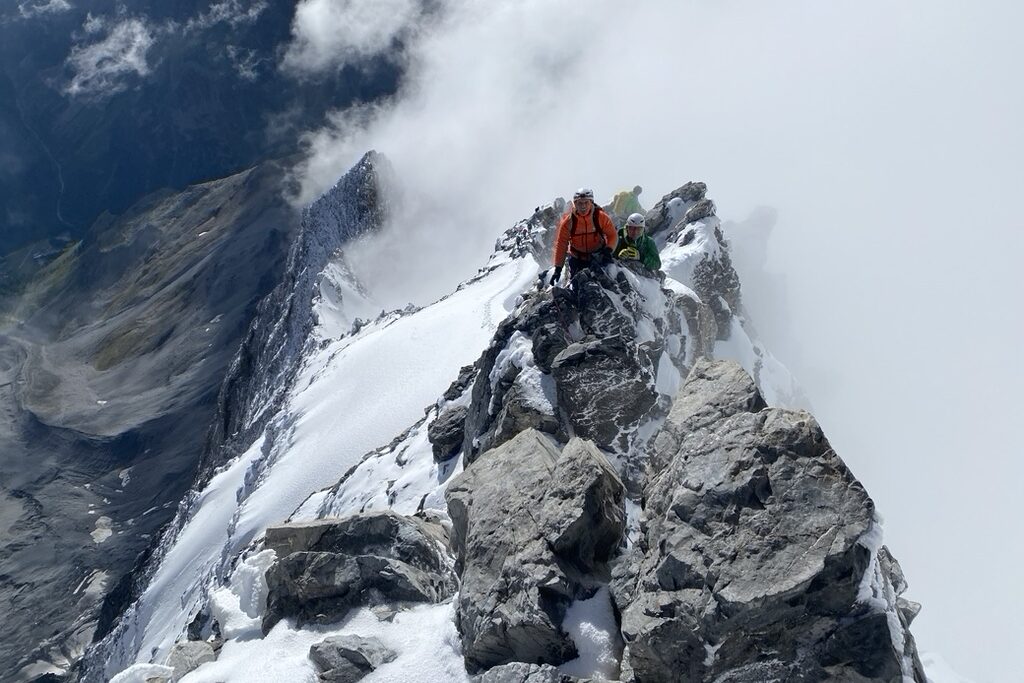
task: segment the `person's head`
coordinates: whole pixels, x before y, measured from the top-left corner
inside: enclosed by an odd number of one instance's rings
[[[638,185],[633,188],[633,193],[635,196],[639,196],[642,192],[642,187]]]
[[[580,188],[573,194],[573,201],[574,211],[579,214],[585,214],[590,213],[593,208],[593,203],[594,195],[592,190],[588,188]]]
[[[645,217],[639,213],[633,213],[626,219],[626,226],[627,234],[630,239],[635,241],[644,232],[645,226]]]

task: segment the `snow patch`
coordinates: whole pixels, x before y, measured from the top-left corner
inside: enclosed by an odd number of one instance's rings
[[[581,678],[595,678],[609,680],[617,680],[623,647],[613,611],[610,592],[607,586],[602,586],[590,599],[576,601],[569,606],[562,624],[563,631],[570,634],[580,656],[558,667],[562,673]]]
[[[167,666],[152,664],[136,664],[126,669],[112,678],[109,683],[146,683],[153,679],[161,679],[171,680],[173,677],[174,669]]]
[[[111,518],[106,516],[100,516],[95,523],[95,528],[90,534],[96,544],[101,544],[110,538],[113,533],[112,524],[113,522]]]
[[[266,581],[266,573],[276,559],[276,552],[272,550],[264,550],[245,559],[234,571],[227,587],[219,588],[212,593],[210,604],[211,614],[220,626],[222,635],[225,639],[244,639],[262,636],[262,619],[266,606],[269,591]]]
[[[226,640],[217,661],[205,664],[181,679],[181,683],[279,683],[283,681],[318,681],[317,673],[307,654],[311,646],[334,635],[357,635],[368,638],[376,638],[398,655],[394,661],[383,665],[362,679],[362,683],[406,683],[411,680],[420,683],[469,683],[454,622],[454,606],[449,604],[423,605],[398,613],[392,621],[380,621],[369,608],[353,610],[343,622],[329,626],[308,625],[297,630],[292,619],[286,619],[278,624],[262,639]]]

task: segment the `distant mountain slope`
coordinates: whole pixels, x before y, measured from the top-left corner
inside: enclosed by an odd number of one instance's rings
[[[284,168],[268,163],[224,179],[148,197],[121,216],[104,216],[81,241],[72,243],[35,276],[0,298],[0,352],[4,411],[0,419],[0,604],[9,624],[0,661],[0,678],[10,681],[21,666],[39,660],[42,672],[77,658],[96,630],[107,628],[123,592],[115,587],[171,515],[194,477],[225,372],[260,301],[278,281],[299,217],[283,198]]]

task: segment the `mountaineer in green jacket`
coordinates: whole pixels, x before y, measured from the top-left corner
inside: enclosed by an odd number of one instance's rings
[[[625,226],[619,230],[618,239],[613,255],[617,259],[625,261],[640,261],[646,268],[656,271],[660,269],[661,263],[657,247],[653,239],[645,234],[645,217],[638,213],[633,213],[627,218]]]

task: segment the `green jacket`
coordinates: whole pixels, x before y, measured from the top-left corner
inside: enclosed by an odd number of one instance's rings
[[[635,243],[628,238],[626,228],[621,228],[618,232],[618,241],[612,256],[621,260],[639,260],[647,268],[651,270],[660,270],[661,262],[657,247],[654,240],[646,234],[641,234]]]

